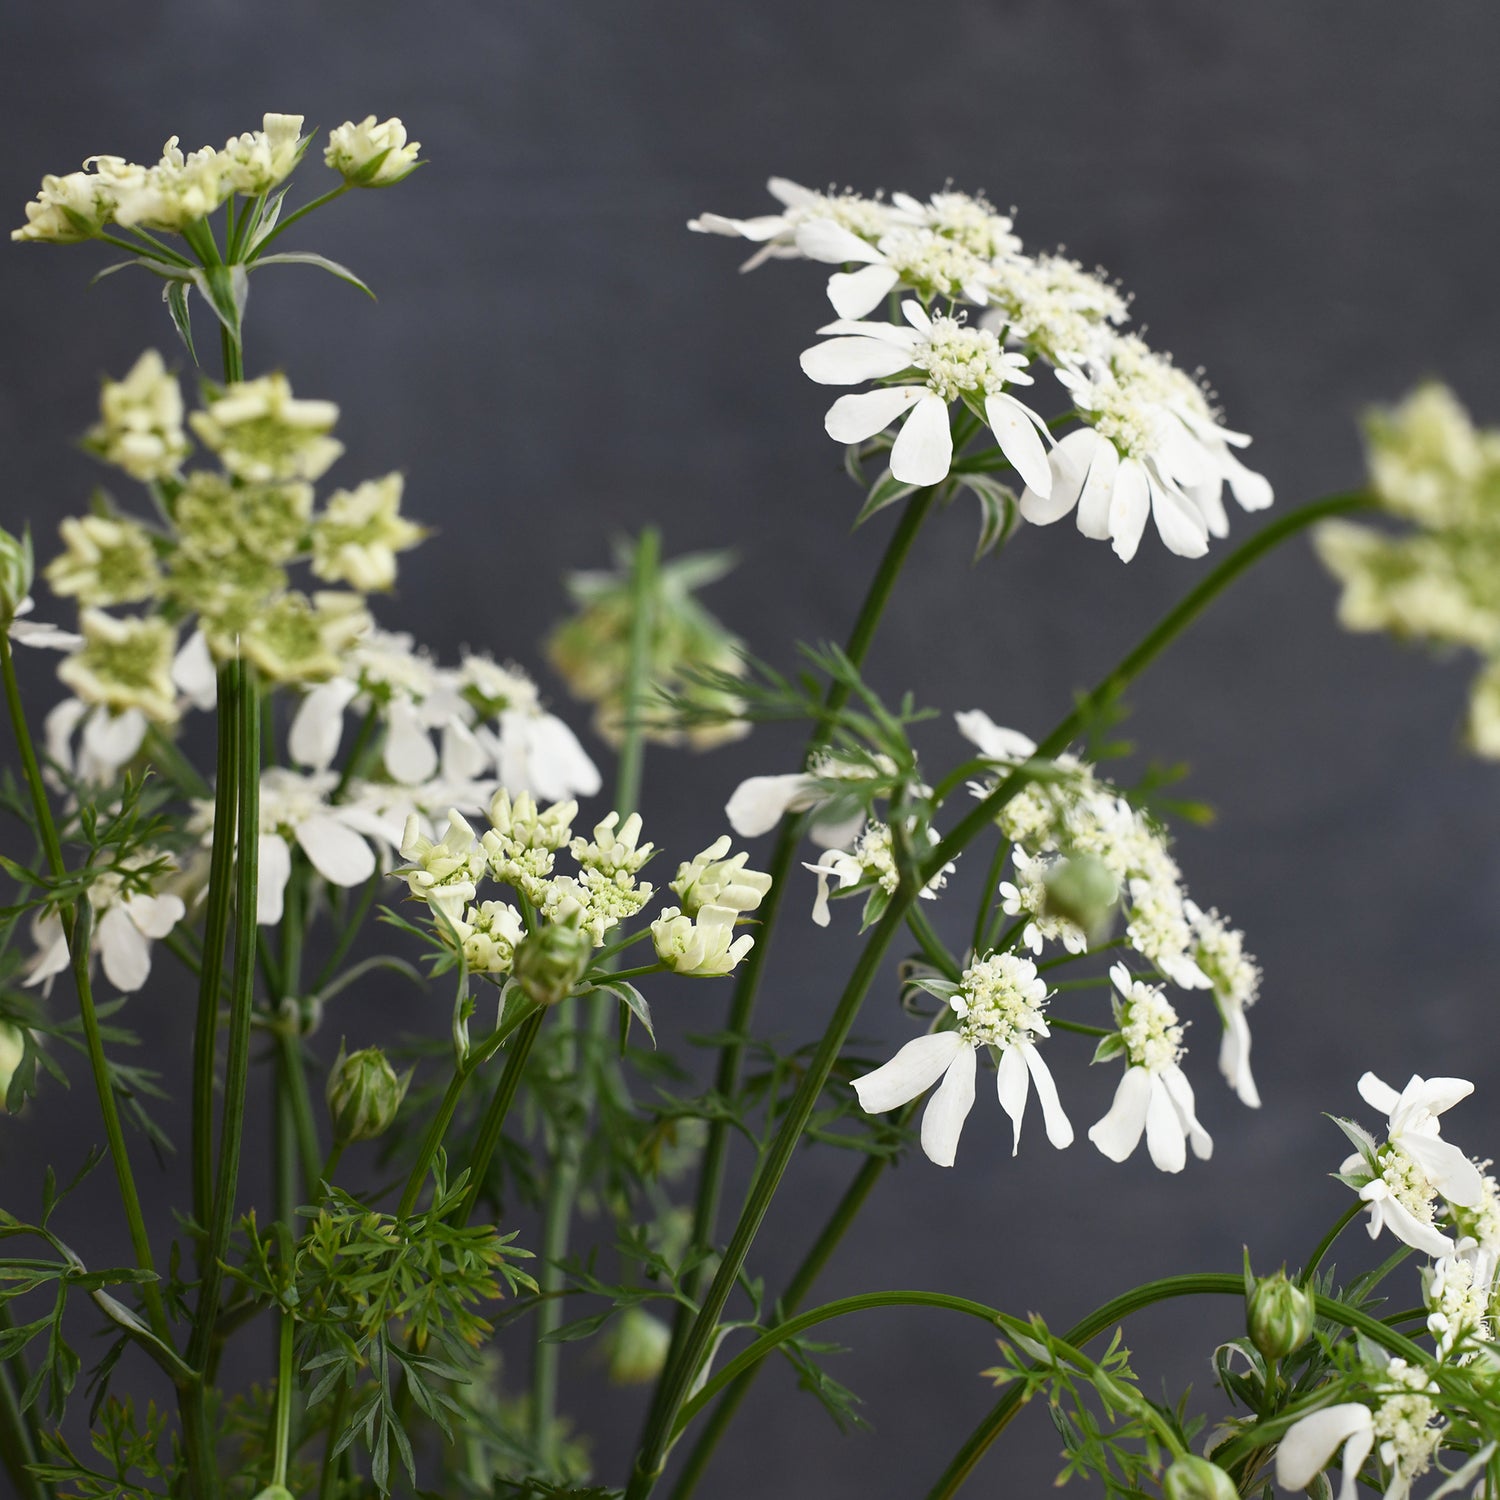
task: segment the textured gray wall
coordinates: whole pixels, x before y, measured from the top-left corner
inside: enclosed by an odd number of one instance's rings
[[[383,613],[447,654],[466,641],[538,664],[537,642],[561,604],[558,571],[601,561],[609,534],[659,519],[672,550],[737,542],[745,561],[711,601],[758,651],[785,661],[790,640],[843,636],[889,521],[847,534],[856,501],[795,357],[826,313],[819,273],[794,265],[736,277],[737,247],[682,231],[694,211],[758,212],[766,174],[928,192],[948,179],[1016,206],[1028,245],[1056,244],[1123,277],[1153,338],[1190,367],[1202,362],[1285,505],[1358,481],[1357,412],[1438,371],[1493,420],[1497,16],[1463,4],[957,4],[768,0],[756,5],[150,3],[9,8],[0,21],[0,198],[15,223],[39,176],[100,150],[147,158],[167,133],[217,142],[275,107],[326,125],[371,111],[402,114],[433,163],[400,190],[346,200],[300,239],[365,274],[382,305],[296,269],[255,278],[248,363],[286,366],[298,390],[343,404],[344,475],[406,469],[410,509],[443,532],[403,566],[400,598]],[[1066,1321],[1149,1274],[1234,1267],[1247,1240],[1261,1266],[1300,1256],[1345,1198],[1331,1181],[1342,1141],[1320,1110],[1355,1110],[1358,1072],[1468,1072],[1482,1087],[1450,1132],[1477,1151],[1496,1136],[1494,994],[1500,866],[1500,771],[1464,760],[1454,743],[1468,668],[1337,633],[1330,585],[1298,543],[1251,574],[1137,691],[1131,733],[1154,754],[1194,764],[1190,790],[1221,809],[1217,827],[1183,834],[1180,852],[1194,894],[1238,919],[1267,970],[1255,1051],[1266,1107],[1248,1115],[1213,1080],[1212,1023],[1199,1023],[1192,1065],[1216,1156],[1170,1180],[1139,1159],[1114,1168],[1084,1143],[1058,1157],[1036,1129],[1012,1162],[992,1097],[981,1097],[952,1173],[913,1159],[885,1183],[824,1282],[828,1294],[900,1285],[948,1289]],[[1148,540],[1129,569],[1067,527],[1023,533],[1000,563],[969,570],[974,514],[960,502],[922,537],[878,643],[874,679],[946,710],[982,704],[999,720],[1040,731],[1201,573]],[[936,1315],[870,1314],[840,1331],[877,1433],[841,1440],[780,1368],[767,1372],[705,1494],[918,1495],[986,1404],[987,1337]],[[0,288],[0,433],[7,526],[29,517],[44,537],[97,477],[68,444],[89,419],[94,378],[172,336],[145,278],[85,286],[95,253],[8,248]],[[652,831],[676,856],[717,833],[721,800],[744,773],[790,767],[795,738],[769,733],[705,759],[663,754],[647,769]],[[827,933],[789,929],[767,983],[763,1024],[797,1040],[813,1035],[856,944],[849,912]],[[84,1088],[0,1129],[5,1206],[34,1203],[39,1138],[73,1161],[98,1133]],[[1145,1320],[1131,1333],[1141,1369],[1206,1386],[1212,1344],[1238,1330],[1233,1305]],[[851,1164],[812,1154],[798,1161],[751,1265],[775,1282]],[[1041,1488],[1054,1472],[1055,1438],[1035,1412],[975,1486],[1007,1495]],[[184,1002],[147,991],[130,1011],[180,1088],[187,1051]],[[1096,1119],[1113,1084],[1062,1038],[1055,1067],[1075,1123]],[[692,1030],[717,1024],[723,991],[664,987],[657,1006]],[[601,1478],[617,1479],[638,1418],[628,1402],[600,1441]],[[860,1030],[896,1040],[908,1027],[881,994]],[[401,1021],[441,1029],[439,1001],[425,1017],[403,1000]],[[956,940],[965,920],[956,900],[935,910]],[[945,731],[930,741],[936,766],[957,754]]]

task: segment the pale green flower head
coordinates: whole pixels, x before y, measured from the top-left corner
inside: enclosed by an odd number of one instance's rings
[[[85,445],[104,461],[117,467],[136,479],[147,483],[175,476],[190,447],[183,425],[184,407],[179,383],[166,367],[158,350],[146,350],[121,381],[104,380],[100,398],[100,421],[85,437]]]
[[[270,680],[285,682],[316,682],[336,675],[353,643],[371,627],[371,620],[358,595],[323,591],[309,598],[298,592],[288,592],[244,624],[240,637],[241,652]]]
[[[261,484],[237,484],[219,474],[200,470],[190,473],[172,509],[175,526],[183,545],[201,555],[222,558],[242,551],[261,561],[278,564],[290,561],[308,549],[314,497],[312,486],[300,480]]]
[[[95,237],[115,218],[122,196],[144,183],[147,170],[111,156],[89,157],[81,171],[44,177],[37,197],[26,205],[27,224],[11,232],[12,240],[70,243]]]
[[[651,925],[650,931],[658,959],[674,972],[691,977],[720,977],[731,973],[753,946],[754,938],[747,933],[735,939],[733,930],[739,914],[725,907],[705,906],[694,916],[689,916],[676,907],[666,908]]]
[[[757,909],[772,886],[770,874],[747,869],[748,854],[743,851],[728,859],[731,839],[725,834],[689,862],[681,863],[670,888],[679,899],[686,915],[695,917],[704,906],[713,905],[744,913]]]
[[[234,653],[234,640],[285,595],[288,579],[284,570],[241,548],[218,556],[183,545],[171,557],[164,594],[184,610],[198,615],[215,653],[223,659]]]
[[[79,618],[85,644],[59,665],[58,676],[84,702],[117,711],[137,709],[157,723],[173,723],[178,716],[172,669],[176,643],[174,628],[161,618],[116,618],[96,609],[85,609]]]
[[[373,113],[358,123],[346,122],[331,131],[325,154],[325,163],[343,176],[347,184],[354,187],[376,188],[394,185],[417,168],[420,142],[409,141],[401,119],[394,117],[378,124]]]
[[[279,185],[297,166],[311,138],[302,136],[303,115],[268,113],[263,116],[263,129],[231,138],[220,155],[220,164],[225,182],[233,192],[248,195],[264,194]]]
[[[119,225],[169,232],[179,232],[217,210],[232,191],[220,154],[208,146],[184,155],[175,135],[165,143],[161,160],[117,195],[114,218]]]
[[[396,472],[378,480],[366,481],[353,490],[339,490],[330,497],[312,529],[313,573],[328,582],[343,582],[364,593],[388,590],[395,584],[398,553],[417,545],[426,535],[425,529],[399,515],[404,479]]]
[[[454,924],[461,941],[465,963],[470,973],[507,974],[513,966],[515,949],[525,935],[525,924],[520,912],[507,902],[486,901],[468,908],[463,920]]]
[[[1476,430],[1468,413],[1448,386],[1428,381],[1394,408],[1378,409],[1367,414],[1365,426],[1371,484],[1385,509],[1429,527],[1450,524],[1471,510],[1470,493],[1496,461],[1493,436]]]
[[[66,549],[47,566],[45,577],[56,595],[75,598],[84,606],[110,606],[153,599],[162,589],[162,576],[151,534],[142,524],[128,518],[91,515],[64,519],[59,528]]]
[[[1467,744],[1474,753],[1486,759],[1500,760],[1500,660],[1492,662],[1475,680],[1472,686],[1466,729]]]
[[[18,538],[0,527],[0,629],[7,629],[23,602],[29,596],[34,576],[34,554],[29,528],[24,529]]]
[[[294,398],[288,379],[280,372],[257,379],[232,383],[210,399],[205,410],[193,413],[190,419],[194,432],[220,459],[228,471],[246,482],[259,483],[290,479],[317,480],[343,452],[343,445],[329,435],[339,416],[335,402]]]

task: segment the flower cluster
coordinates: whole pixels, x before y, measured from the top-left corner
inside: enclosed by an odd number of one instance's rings
[[[1467,737],[1476,754],[1500,760],[1500,431],[1475,429],[1466,411],[1447,388],[1434,384],[1420,388],[1395,410],[1375,412],[1366,423],[1371,488],[1381,508],[1414,528],[1398,534],[1347,521],[1326,521],[1315,536],[1319,556],[1343,586],[1338,618],[1347,629],[1364,632],[1385,631],[1399,638],[1473,650],[1486,664],[1472,686]]]
[[[1273,501],[1270,486],[1235,456],[1250,438],[1226,428],[1205,386],[1123,327],[1129,302],[1109,280],[1057,254],[1026,255],[1010,219],[981,197],[945,190],[924,202],[902,193],[870,199],[850,192],[816,192],[776,177],[768,184],[782,211],[746,220],[705,213],[689,223],[695,231],[746,238],[761,245],[745,270],[772,258],[800,258],[842,267],[831,276],[827,293],[838,318],[819,330],[826,341],[803,352],[802,369],[819,384],[874,387],[839,399],[828,411],[825,429],[842,444],[863,445],[899,421],[902,428],[890,446],[889,475],[899,486],[937,486],[953,472],[956,435],[950,412],[956,402],[989,427],[1004,461],[1024,482],[1019,514],[1042,525],[1074,512],[1083,535],[1110,540],[1122,560],[1134,556],[1149,515],[1170,551],[1196,557],[1229,528],[1222,496],[1226,483],[1243,509],[1259,510]],[[1072,403],[1064,421],[1048,424],[1011,389],[1033,383],[1032,365],[1049,364]],[[1071,419],[1081,423],[1053,445],[1052,429]],[[890,321],[870,316],[888,299]]]
[[[109,227],[184,234],[235,195],[258,198],[278,187],[298,165],[312,137],[303,135],[303,115],[267,113],[260,129],[230,138],[222,149],[207,146],[184,154],[175,135],[166,142],[161,159],[148,167],[111,155],[90,156],[79,171],[44,177],[37,197],[26,205],[26,224],[12,232],[12,240],[66,243],[100,237]],[[324,160],[353,187],[381,187],[398,181],[416,168],[419,143],[408,143],[402,122],[395,118],[378,125],[372,115],[358,125],[349,121],[331,131]]]

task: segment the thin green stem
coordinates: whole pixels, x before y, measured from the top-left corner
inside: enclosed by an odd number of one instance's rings
[[[992,922],[991,914],[1011,848],[1011,840],[1001,837],[998,841],[988,869],[976,913],[972,942],[976,957],[982,956],[987,946],[987,938],[991,930]]]
[[[1362,1200],[1356,1198],[1340,1216],[1320,1240],[1309,1257],[1300,1274],[1300,1279],[1305,1283],[1310,1283],[1322,1261],[1345,1227],[1349,1225],[1366,1205]]]
[[[319,1181],[321,1154],[319,1150],[317,1125],[306,1073],[306,1059],[300,1037],[283,1027],[277,1034],[300,1173],[300,1202],[308,1202]]]
[[[46,1500],[50,1490],[26,1467],[39,1459],[39,1436],[33,1412],[21,1410],[16,1381],[12,1377],[12,1367],[16,1368],[24,1390],[25,1366],[18,1351],[10,1360],[0,1360],[0,1461],[11,1481],[18,1500]],[[14,1326],[8,1303],[0,1304],[0,1329],[9,1332]]]
[[[334,1453],[344,1425],[344,1418],[350,1390],[348,1383],[344,1382],[338,1386],[333,1397],[318,1486],[318,1500],[331,1500],[336,1491],[337,1483],[338,1457]]]
[[[268,247],[284,232],[310,213],[334,200],[350,189],[348,182],[342,182],[339,186],[304,205],[280,221],[261,241],[255,248],[247,263],[252,264],[263,255]]]
[[[38,835],[52,876],[59,880],[65,872],[61,844],[29,730],[19,690],[8,633],[0,628],[0,673],[3,677],[6,701],[36,819]]]
[[[622,820],[638,810],[645,754],[644,709],[652,686],[651,673],[653,647],[656,628],[655,601],[660,564],[660,533],[652,526],[643,530],[635,546],[631,588],[631,628],[624,696],[625,720],[616,773],[615,806]]]
[[[275,1401],[273,1473],[272,1484],[285,1486],[288,1469],[294,1385],[294,1319],[289,1309],[279,1308],[278,1313],[278,1370]],[[289,1227],[283,1226],[282,1242],[284,1253],[290,1250],[291,1234]]]
[[[211,1220],[189,1350],[189,1362],[195,1369],[204,1370],[212,1343],[237,1195],[245,1113],[252,1021],[257,929],[258,841],[248,832],[259,828],[260,744],[260,699],[257,675],[250,662],[240,661],[237,685],[236,825],[245,835],[236,840],[234,954],[232,965],[223,1106]]]
[[[501,1138],[505,1121],[518,1089],[530,1052],[546,1011],[538,1009],[519,1029],[509,1049],[505,1067],[479,1128],[468,1165],[469,1176],[464,1196],[456,1216],[461,1226],[467,1224],[479,1198],[492,1156]]]

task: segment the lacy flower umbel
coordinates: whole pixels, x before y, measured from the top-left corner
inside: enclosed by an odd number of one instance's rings
[[[883,553],[843,647],[750,640],[698,597],[731,566],[726,551],[667,554],[657,529],[576,538],[580,568],[564,580],[573,611],[546,638],[546,661],[589,709],[592,733],[555,711],[548,682],[506,653],[525,640],[427,647],[397,618],[403,569],[432,533],[419,472],[361,473],[334,405],[280,370],[246,367],[250,278],[268,265],[358,276],[305,247],[310,216],[353,191],[406,183],[422,163],[399,119],[346,121],[315,151],[298,114],[156,163],[92,156],[81,172],[46,178],[16,238],[111,245],[162,286],[177,355],[153,349],[106,382],[82,440],[111,487],[56,527],[39,579],[33,534],[0,532],[0,671],[20,777],[1,789],[0,1100],[19,1146],[0,1231],[0,1467],[20,1500],[365,1500],[365,1496],[646,1496],[698,1488],[757,1373],[792,1362],[800,1387],[854,1426],[860,1373],[817,1326],[903,1305],[979,1330],[1001,1391],[928,1486],[949,1500],[1024,1403],[1047,1408],[1067,1446],[1067,1475],[1166,1500],[1262,1500],[1274,1484],[1344,1499],[1500,1493],[1499,1192],[1489,1166],[1443,1135],[1467,1081],[1414,1075],[1402,1090],[1361,1077],[1383,1134],[1343,1119],[1348,1209],[1301,1263],[1258,1278],[1247,1262],[1118,1288],[1109,1247],[1053,1235],[1077,1283],[1101,1296],[1065,1339],[1002,1286],[1003,1308],[938,1291],[814,1292],[866,1202],[917,1147],[931,1163],[958,1164],[983,1080],[1009,1123],[970,1129],[959,1167],[1023,1215],[1016,1156],[1033,1096],[1050,1147],[1075,1143],[1080,1073],[1105,1068],[1113,1097],[1084,1133],[1133,1195],[1132,1172],[1178,1173],[1258,1117],[1294,1118],[1279,1083],[1252,1075],[1250,1016],[1287,1017],[1285,973],[1263,976],[1244,932],[1189,895],[1169,825],[1171,774],[1135,772],[1111,733],[1123,697],[1154,660],[1249,562],[1312,522],[1345,580],[1345,619],[1500,654],[1489,574],[1492,439],[1428,392],[1372,429],[1372,465],[1385,507],[1418,523],[1406,539],[1350,527],[1348,495],[1284,512],[1214,569],[1089,691],[1051,684],[1062,718],[1036,739],[971,708],[951,715],[866,672],[903,566],[961,489],[981,508],[977,566],[1072,511],[1084,535],[1135,553],[1149,516],[1170,551],[1194,558],[1227,532],[1225,486],[1246,511],[1272,499],[1198,379],[1128,330],[1129,301],[1114,283],[1059,254],[1027,254],[1010,215],[951,187],[927,197],[811,191],[773,178],[777,212],[692,226],[751,241],[751,265],[802,258],[824,267],[833,317],[806,330],[802,365],[863,494],[858,523],[888,528]],[[1146,1395],[1119,1328],[1167,1300],[1206,1296],[1217,1426]],[[767,726],[795,737],[744,761],[705,807],[675,760]],[[98,1109],[104,1149],[65,1192],[47,1155],[48,1109]],[[16,646],[57,669],[37,738],[15,665]],[[1354,1219],[1402,1253],[1371,1270],[1344,1266]],[[774,1203],[811,1150],[832,1147],[818,1193]],[[590,1430],[640,1429],[634,1455],[613,1471]],[[1193,1050],[1215,1042],[1226,1090],[1195,1093]],[[1008,639],[985,658],[984,701],[1002,711]],[[920,1249],[940,1282],[953,1216]],[[175,1152],[156,1116],[162,1093],[186,1124]],[[655,836],[688,828],[685,856],[664,864]],[[784,1001],[772,1024],[756,1011],[764,976]],[[1224,1326],[1225,1295],[1245,1298],[1244,1336]],[[326,169],[324,192],[297,200],[299,173]]]

